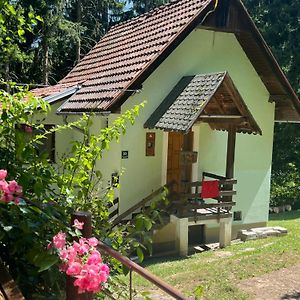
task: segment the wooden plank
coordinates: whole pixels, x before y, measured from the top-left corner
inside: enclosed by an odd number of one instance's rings
[[[225,185],[233,184],[237,184],[237,180],[235,179],[228,179],[224,180],[220,180],[220,184]]]
[[[203,176],[206,177],[208,177],[221,180],[225,180],[227,178],[224,176],[222,176],[207,172],[203,172]],[[233,177],[228,177],[231,178]]]
[[[191,204],[187,205],[190,206],[194,208],[207,208],[216,207],[216,208],[220,207],[235,206],[236,204],[236,202],[222,202],[218,203],[212,203],[200,204],[202,203],[196,204]]]
[[[184,199],[202,199],[200,193],[185,193],[180,195]],[[229,190],[220,190],[220,196],[223,197],[231,196],[236,195],[236,192],[237,191],[228,189]],[[219,200],[218,198],[210,198],[213,199]],[[229,202],[231,202],[230,200]],[[173,202],[174,204],[174,201]]]
[[[232,190],[228,190],[224,191],[220,191],[220,196],[223,196],[224,197],[236,195],[236,191]],[[229,202],[231,202],[230,200]]]
[[[228,115],[209,115],[211,116],[202,115],[202,116],[198,118],[198,120],[203,122],[210,123],[224,123],[237,124],[237,125],[242,123],[246,121],[247,120],[244,116]]]
[[[237,183],[237,180],[235,179],[223,179],[219,180],[220,185],[224,185],[235,184]],[[202,186],[202,182],[200,181],[194,181],[196,182],[191,182],[181,183],[185,186],[191,187],[195,187]],[[219,175],[215,175],[216,177]]]
[[[2,293],[3,299],[8,300],[25,300],[21,292],[14,281],[1,261],[0,262],[0,284]]]
[[[189,217],[189,222],[194,222],[198,220],[217,220],[221,218],[231,218],[232,216],[232,214],[230,213],[222,213],[218,214],[207,214],[209,215],[202,214],[198,214],[192,217]]]

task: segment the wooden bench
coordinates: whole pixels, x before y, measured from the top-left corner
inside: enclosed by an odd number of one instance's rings
[[[21,292],[7,270],[3,263],[0,260],[0,300],[25,300],[25,299]]]

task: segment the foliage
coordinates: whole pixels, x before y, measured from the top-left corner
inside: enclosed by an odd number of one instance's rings
[[[138,15],[166,2],[165,0],[153,0],[149,1],[139,0],[126,1],[120,0],[105,0],[101,1],[89,0],[44,0],[40,1],[28,0],[21,0],[13,2],[7,0],[3,0],[0,6],[0,41],[2,35],[9,34],[9,45],[0,51],[2,62],[0,66],[0,74],[9,74],[12,80],[22,83],[41,84],[55,83],[66,75],[74,66],[99,40],[112,26],[131,17]],[[11,21],[7,21],[7,12]],[[10,58],[4,51],[9,51]],[[3,9],[5,5],[9,9]]]
[[[274,144],[272,174],[271,199],[271,206],[278,206],[288,204],[292,205],[295,208],[300,208],[300,168],[300,132],[297,124],[279,124],[275,127]]]
[[[39,147],[47,133],[42,124],[35,124],[34,115],[38,115],[42,118],[49,110],[49,106],[43,100],[34,98],[26,90],[21,89],[16,93],[12,95],[0,89],[0,168],[8,170],[7,180],[16,180],[23,188],[23,199],[31,199],[26,202],[22,199],[19,205],[0,203],[0,257],[9,268],[10,272],[17,281],[27,299],[38,299],[42,295],[48,299],[59,299],[64,280],[60,275],[56,266],[57,258],[45,252],[45,242],[50,239],[53,234],[65,226],[64,221],[66,217],[65,212],[53,203],[49,201],[54,197],[52,186],[56,177],[55,169],[50,163],[48,157],[39,153]],[[71,124],[51,129],[57,132],[75,124]],[[36,130],[37,134],[31,134],[31,129]]]
[[[299,209],[300,207],[299,199],[300,189],[299,182],[300,184],[300,174],[297,168],[292,164],[290,164],[288,170],[284,171],[274,171],[272,174],[271,198],[270,206],[279,206],[289,204],[295,209]]]
[[[147,12],[152,9],[153,9],[158,6],[169,2],[169,0],[133,0],[129,1],[132,3],[132,9],[133,15],[139,15],[143,13]]]
[[[56,256],[50,255],[46,252],[45,241],[50,239],[55,230],[61,228],[61,222],[56,219],[53,215],[58,216],[58,211],[50,206],[46,206],[41,209],[34,205],[28,205],[22,201],[19,205],[0,203],[0,257],[9,268],[10,273],[18,283],[26,299],[39,299],[42,295],[48,299],[61,299],[61,292],[64,286],[64,279],[59,272],[56,264],[58,260]],[[43,271],[47,268],[47,272]]]
[[[144,104],[143,103],[127,111],[113,122],[111,126],[98,130],[100,131],[92,134],[93,116],[86,117],[80,128],[82,131],[82,140],[77,140],[72,142],[72,152],[61,160],[61,167],[62,171],[57,182],[60,198],[59,204],[70,212],[74,210],[89,211],[93,212],[93,227],[96,235],[104,239],[107,244],[126,255],[131,253],[135,248],[141,261],[144,256],[143,252],[147,247],[151,252],[151,240],[148,233],[155,222],[160,220],[160,214],[156,209],[158,201],[164,200],[165,192],[153,203],[149,211],[139,214],[136,216],[133,224],[121,224],[113,228],[111,222],[109,222],[109,213],[108,209],[109,205],[113,203],[114,197],[114,186],[102,186],[102,176],[101,171],[96,168],[96,164],[102,157],[104,151],[109,149],[110,145],[113,140],[119,141],[121,135],[126,133],[126,125],[128,122],[133,125],[135,120]]]
[[[32,32],[33,28],[38,24],[38,21],[42,21],[40,17],[35,15],[31,7],[28,8],[27,12],[26,14],[24,10],[19,4],[15,4],[8,0],[4,0],[0,2],[0,79],[2,76],[6,80],[10,80],[12,75],[9,71],[9,64],[13,61],[26,61],[28,58],[27,54],[22,50],[21,46],[26,40],[25,38],[26,32]]]
[[[57,258],[45,252],[45,244],[53,235],[67,226],[70,215],[74,210],[87,210],[93,212],[93,222],[94,234],[111,246],[126,255],[136,250],[141,261],[144,257],[145,245],[151,249],[151,240],[147,233],[160,217],[154,202],[149,211],[137,215],[136,220],[130,224],[122,224],[113,228],[109,220],[108,208],[113,199],[113,187],[102,187],[102,173],[95,168],[97,162],[102,156],[103,151],[108,149],[112,140],[118,140],[126,131],[126,123],[133,124],[143,104],[137,106],[115,120],[111,126],[100,130],[96,133],[92,133],[92,122],[93,116],[84,116],[76,121],[65,125],[57,126],[47,131],[41,122],[46,117],[50,106],[42,100],[34,98],[26,90],[21,89],[16,93],[12,95],[0,89],[0,168],[8,170],[8,180],[16,179],[19,184],[23,186],[23,194],[25,201],[21,201],[20,205],[6,204],[1,203],[0,214],[0,257],[9,267],[12,274],[19,284],[28,299],[36,299],[41,296],[50,299],[59,299],[62,294],[63,282],[57,268]],[[40,145],[50,132],[74,128],[74,126],[82,130],[82,140],[74,141],[71,153],[65,154],[61,162],[61,173],[57,171],[51,163],[47,154],[39,151]],[[120,264],[113,260],[109,260],[112,267],[112,274],[124,271]],[[110,284],[119,285],[110,279]],[[1,178],[5,175],[1,170]]]

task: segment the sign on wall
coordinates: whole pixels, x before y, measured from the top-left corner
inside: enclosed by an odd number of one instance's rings
[[[124,159],[128,159],[128,151],[126,150],[122,150],[121,154],[121,158]]]

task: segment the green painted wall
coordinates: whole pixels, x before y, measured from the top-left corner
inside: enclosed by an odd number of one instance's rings
[[[111,172],[120,171],[123,167],[125,171],[120,180],[121,185],[120,196],[120,212],[124,211],[162,185],[166,170],[166,151],[167,135],[156,129],[156,138],[155,157],[145,157],[145,140],[147,131],[143,127],[144,123],[181,78],[183,76],[227,70],[244,100],[263,132],[262,136],[238,134],[237,140],[235,172],[238,183],[236,187],[238,194],[234,197],[237,204],[235,210],[243,210],[243,221],[238,223],[255,223],[267,220],[269,195],[271,159],[273,136],[274,104],[268,103],[268,93],[237,41],[233,34],[225,33],[217,33],[196,29],[185,40],[158,68],[144,83],[142,91],[129,98],[121,107],[122,112],[144,101],[148,101],[133,127],[129,125],[125,136],[121,138],[120,143],[113,142],[108,153],[104,153],[103,159],[96,164],[103,174],[103,187],[107,184],[111,177]],[[199,152],[197,166],[194,166],[193,179],[201,178],[201,171],[210,171],[224,175],[225,169],[227,132],[212,131],[206,123],[193,127],[197,132],[195,149]],[[60,153],[66,146],[66,140],[80,138],[80,132],[73,131],[66,136],[57,138],[57,148]],[[93,132],[106,126],[107,118],[97,116],[94,121]],[[128,159],[121,159],[121,150],[128,151],[129,155]],[[57,117],[52,113],[48,122],[58,122]],[[108,120],[109,125],[116,116],[111,115]],[[172,240],[173,235],[169,234],[169,239]],[[166,234],[164,240],[168,239],[168,234]]]

